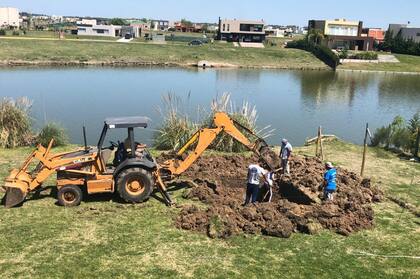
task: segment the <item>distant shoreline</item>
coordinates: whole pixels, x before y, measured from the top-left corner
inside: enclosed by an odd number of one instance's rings
[[[269,65],[238,65],[226,63],[210,62],[209,66],[203,67],[198,66],[198,63],[188,63],[166,62],[133,61],[51,61],[47,60],[41,61],[15,60],[8,60],[4,61],[0,61],[0,68],[17,67],[46,67],[50,66],[55,67],[89,66],[98,67],[145,67],[149,66],[158,67],[169,67],[192,68],[213,68],[218,69],[222,68],[231,69],[267,69],[290,70],[298,70],[331,71],[331,70],[325,67],[315,67],[311,66],[305,67],[292,65],[288,66],[281,65],[277,66]]]

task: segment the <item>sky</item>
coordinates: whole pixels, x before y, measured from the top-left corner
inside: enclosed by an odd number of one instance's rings
[[[184,18],[196,22],[217,22],[219,16],[223,18],[242,19],[262,19],[268,24],[276,24],[283,25],[292,24],[302,26],[307,25],[308,19],[326,19],[345,18],[349,20],[362,20],[365,27],[387,27],[389,23],[404,23],[411,22],[412,26],[420,27],[420,0],[353,0],[349,1],[331,0],[300,0],[296,1],[272,0],[259,1],[237,0],[213,0],[209,1],[189,0],[119,0],[115,1],[93,0],[0,0],[0,6],[15,7],[22,11],[52,15],[67,15],[105,17],[142,18],[177,20]]]

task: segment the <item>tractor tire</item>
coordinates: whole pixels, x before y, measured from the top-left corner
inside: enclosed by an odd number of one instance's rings
[[[122,171],[118,176],[117,183],[117,187],[120,197],[127,202],[132,203],[140,203],[145,201],[149,198],[153,191],[153,185],[154,185],[151,173],[145,169],[137,168],[130,168]]]
[[[79,206],[83,198],[83,194],[81,188],[78,186],[71,185],[67,185],[62,187],[58,190],[57,196],[58,202],[61,206],[70,207]]]

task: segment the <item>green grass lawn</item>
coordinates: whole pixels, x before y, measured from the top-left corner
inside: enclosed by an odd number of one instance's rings
[[[339,66],[338,69],[361,70],[377,71],[400,72],[420,72],[420,56],[404,55],[398,54],[394,54],[401,63],[381,63],[377,64],[363,63],[349,63]]]
[[[149,43],[135,42],[126,44],[111,42],[100,42],[69,40],[44,40],[38,39],[0,38],[0,61],[18,61],[41,62],[49,61],[62,62],[75,62],[84,61],[107,62],[156,63],[160,64],[169,63],[181,65],[196,63],[201,60],[207,60],[213,62],[229,64],[246,67],[269,67],[298,69],[302,68],[313,69],[329,69],[326,65],[311,54],[305,51],[270,47],[264,49],[236,48],[231,44],[223,43],[206,44],[202,46],[187,46],[187,43],[170,43],[163,45]]]
[[[180,209],[166,207],[154,199],[139,205],[128,205],[110,201],[109,197],[98,197],[84,202],[78,208],[65,208],[55,205],[55,200],[45,191],[39,199],[26,201],[22,207],[7,210],[0,207],[0,272],[3,278],[27,277],[36,278],[115,278],[165,278],[169,277],[230,278],[417,278],[420,271],[420,260],[409,256],[420,256],[420,233],[419,220],[411,213],[387,200],[375,206],[375,228],[344,237],[325,230],[315,236],[295,234],[289,239],[284,239],[251,235],[242,235],[225,240],[211,239],[201,234],[176,229],[172,221]],[[393,154],[377,149],[369,149],[366,173],[389,195],[394,195],[413,203],[419,200],[420,164],[401,160]],[[341,142],[325,143],[325,158],[357,172],[360,166],[361,147]],[[18,165],[30,151],[27,147],[14,150],[0,149],[0,180],[4,179],[10,167]],[[295,149],[298,154],[314,154],[312,146]],[[188,202],[181,198],[182,189],[173,194],[178,205]],[[52,180],[46,185],[52,185]]]

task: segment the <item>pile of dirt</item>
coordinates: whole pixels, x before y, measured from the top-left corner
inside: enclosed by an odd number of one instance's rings
[[[316,158],[294,156],[290,163],[291,174],[283,176],[277,181],[273,188],[274,195],[271,203],[258,203],[254,205],[243,206],[246,184],[247,166],[258,161],[257,157],[229,156],[217,156],[213,155],[200,158],[185,174],[185,178],[191,180],[190,187],[184,194],[184,198],[202,201],[207,206],[185,205],[176,219],[176,226],[183,229],[203,232],[212,237],[224,238],[241,233],[260,234],[281,237],[288,237],[294,232],[300,232],[314,234],[324,228],[331,230],[344,235],[348,235],[352,232],[373,227],[373,213],[371,202],[380,202],[383,193],[371,186],[369,179],[362,180],[358,175],[338,167],[337,181],[338,189],[333,201],[321,202],[322,194],[321,186],[324,169],[322,162]]]

